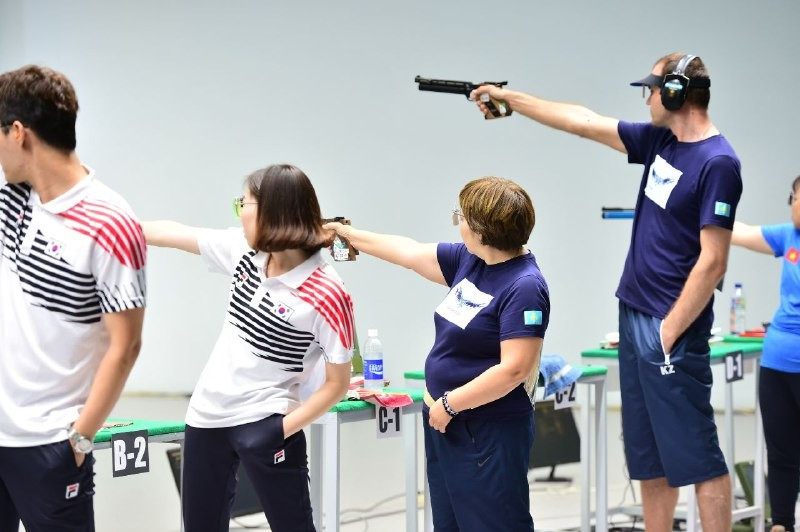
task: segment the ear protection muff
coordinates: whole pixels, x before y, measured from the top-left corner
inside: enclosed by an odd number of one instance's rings
[[[690,87],[695,88],[706,88],[710,87],[710,79],[706,78],[690,78],[685,75],[686,68],[697,56],[687,54],[680,59],[673,72],[664,76],[660,92],[662,103],[666,110],[675,111],[680,109],[685,101]]]

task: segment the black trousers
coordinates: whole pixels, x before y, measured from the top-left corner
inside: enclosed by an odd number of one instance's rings
[[[783,525],[788,531],[793,531],[795,522],[795,507],[800,487],[800,373],[789,373],[762,367],[760,371],[759,394],[767,451],[768,471],[768,487],[771,505],[773,524]]]
[[[238,426],[212,429],[187,426],[185,435],[183,471],[183,515],[186,532],[228,532],[231,505],[234,499],[236,484],[235,474],[240,461],[255,489],[272,532],[305,532],[314,530],[309,493],[309,477],[305,434],[301,431],[284,440],[282,415],[274,414],[262,420]]]
[[[94,494],[93,465],[95,460],[89,453],[80,467],[76,465],[74,454],[68,441],[64,441],[33,447],[0,447],[0,532],[17,532],[21,520],[27,532],[94,532],[93,498]]]

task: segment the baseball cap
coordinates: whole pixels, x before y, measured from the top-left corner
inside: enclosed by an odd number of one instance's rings
[[[652,86],[661,87],[663,84],[664,77],[650,73],[649,75],[639,80],[630,83],[631,86]]]

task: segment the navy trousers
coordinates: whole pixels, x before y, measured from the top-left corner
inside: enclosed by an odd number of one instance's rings
[[[444,434],[430,428],[428,413],[426,408],[423,415],[427,470],[435,532],[532,532],[534,528],[530,510],[529,487],[527,476],[530,452],[534,437],[533,415],[504,419],[481,420],[456,417],[448,425]]]
[[[187,426],[184,447],[183,498],[183,515],[186,532],[224,532],[229,530],[230,510],[234,498],[236,485],[235,474],[241,461],[256,491],[272,532],[301,532],[314,531],[309,492],[309,477],[305,434],[301,431],[284,440],[282,415],[274,414],[262,420],[238,426],[212,429]]]
[[[94,494],[93,466],[95,461],[91,453],[87,455],[82,465],[78,468],[70,443],[66,441],[32,447],[0,447],[0,532],[17,532],[21,520],[27,532],[94,532],[93,498]]]

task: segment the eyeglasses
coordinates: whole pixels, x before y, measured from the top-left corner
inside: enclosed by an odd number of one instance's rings
[[[240,218],[243,209],[245,205],[256,205],[258,202],[246,202],[244,196],[240,196],[233,199],[233,211],[236,218]]]
[[[789,206],[791,206],[794,202],[797,197],[796,193],[794,191],[792,192],[791,192],[789,196],[788,201]]]
[[[656,86],[648,85],[643,85],[642,88],[642,95],[643,99],[647,99],[653,95],[653,94],[656,90],[660,90],[660,87]],[[647,89],[649,89],[649,93],[647,93]]]
[[[454,226],[456,226],[460,225],[461,220],[465,218],[460,209],[456,209],[452,211],[452,222]]]

